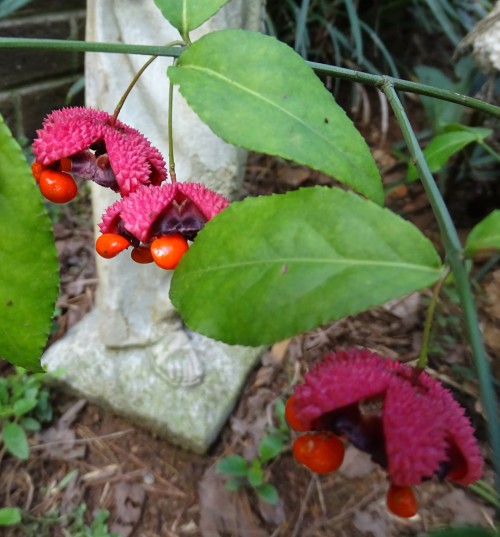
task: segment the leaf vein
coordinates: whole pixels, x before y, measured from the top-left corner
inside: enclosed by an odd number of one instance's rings
[[[285,108],[281,107],[277,103],[231,79],[222,75],[214,70],[193,65],[184,65],[180,68],[186,69],[190,69],[197,71],[205,72],[230,84],[242,91],[248,93],[272,106],[286,115],[287,115],[295,120],[307,129],[323,140],[336,152],[338,152],[338,148],[332,140],[319,131],[313,128],[297,115],[293,114]],[[344,153],[344,159],[350,160]]]

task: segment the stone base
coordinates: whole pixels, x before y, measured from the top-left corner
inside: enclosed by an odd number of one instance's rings
[[[247,375],[256,363],[263,349],[225,345],[184,329],[180,326],[166,326],[163,338],[148,347],[108,348],[99,340],[98,312],[94,310],[68,332],[65,337],[51,346],[42,358],[42,362],[49,372],[63,370],[59,378],[69,389],[85,398],[151,430],[160,436],[182,447],[201,454],[205,453],[219,433],[235,404]]]

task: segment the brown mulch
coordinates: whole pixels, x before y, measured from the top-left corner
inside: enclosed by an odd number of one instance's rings
[[[4,454],[0,461],[0,505],[18,505],[33,517],[46,517],[51,513],[68,514],[83,502],[87,504],[87,522],[96,508],[110,510],[109,527],[123,536],[142,537],[166,536],[241,537],[411,536],[443,524],[475,523],[488,526],[493,510],[472,492],[444,483],[431,481],[419,487],[420,514],[408,522],[389,515],[385,506],[386,478],[365,455],[349,448],[341,471],[329,476],[315,476],[294,461],[289,448],[266,468],[266,479],[277,487],[280,499],[276,507],[261,502],[250,488],[231,493],[224,489],[222,477],[213,470],[218,459],[230,453],[242,454],[249,460],[256,456],[257,445],[269,426],[277,423],[272,409],[277,399],[285,399],[293,386],[316,360],[333,347],[367,346],[383,354],[411,361],[417,359],[427,296],[425,292],[341,321],[336,322],[277,344],[263,354],[260,364],[250,375],[233,414],[210,452],[204,456],[190,454],[106,411],[54,388],[51,393],[56,417],[51,427],[31,439],[30,459],[24,463]],[[58,339],[93,307],[96,280],[89,196],[83,193],[78,202],[61,209],[54,228],[61,265],[61,295],[56,305],[59,309],[51,341]],[[469,355],[463,344],[460,324],[446,325],[442,333],[455,339],[435,337],[436,376],[456,392],[483,436],[483,418],[474,381],[458,376],[457,371],[470,371]],[[367,136],[387,183],[396,185],[389,196],[389,205],[419,226],[437,245],[439,237],[425,196],[419,185],[397,185],[405,171],[391,155],[388,144],[376,146],[381,133],[372,127]],[[332,179],[307,168],[262,155],[251,155],[243,195],[269,194],[316,184],[333,185]],[[491,297],[500,294],[500,271],[489,274],[482,284],[485,293],[483,310],[491,351],[499,353],[500,311]],[[59,523],[37,526],[36,536],[65,536],[63,517]],[[440,314],[444,320],[457,315],[454,304],[445,301]],[[26,529],[4,529],[5,537],[29,534]],[[486,478],[491,482],[491,470]]]

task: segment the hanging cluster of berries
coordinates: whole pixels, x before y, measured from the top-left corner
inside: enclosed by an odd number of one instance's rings
[[[43,196],[54,203],[66,203],[74,199],[78,191],[76,180],[91,180],[120,194],[122,198],[107,209],[99,226],[102,234],[96,241],[96,251],[105,258],[111,258],[131,247],[131,258],[138,263],[154,262],[163,269],[174,269],[204,224],[229,204],[227,199],[197,183],[164,183],[167,177],[165,162],[160,152],[138,131],[124,124],[105,112],[83,107],[75,107],[54,111],[48,115],[33,144],[33,151],[36,159],[32,166],[32,172]]]
[[[296,438],[292,450],[295,458],[314,472],[322,474],[332,472],[341,466],[344,454],[344,440],[370,455],[373,461],[387,471],[390,484],[387,495],[387,505],[390,511],[401,517],[413,517],[417,512],[418,506],[412,487],[435,476],[466,485],[476,481],[482,476],[483,460],[469,420],[464,416],[464,411],[443,386],[424,372],[366,350],[353,349],[328,353],[317,366],[305,376],[304,383],[296,387],[286,406],[286,418],[291,428],[304,434]]]

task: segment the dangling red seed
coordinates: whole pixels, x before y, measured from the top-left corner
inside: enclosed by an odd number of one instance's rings
[[[32,174],[38,184],[40,180],[40,176],[42,172],[46,167],[39,163],[35,161],[31,166],[31,168]]]
[[[399,486],[391,484],[387,493],[387,497],[386,501],[388,509],[394,514],[400,517],[406,518],[410,518],[416,515],[418,510],[418,504],[414,492],[410,486]]]
[[[150,263],[154,261],[149,247],[143,246],[138,246],[133,249],[131,253],[131,257],[134,262],[141,264],[146,264]]]
[[[78,191],[77,186],[73,178],[68,173],[60,172],[50,169],[45,169],[40,173],[39,183],[40,191],[45,198],[54,203],[66,203],[74,199]]]
[[[154,262],[160,267],[167,270],[171,270],[175,269],[180,260],[189,248],[187,241],[179,234],[174,234],[172,235],[163,236],[154,240],[150,249]]]
[[[287,422],[290,427],[296,431],[300,432],[304,432],[308,430],[307,426],[298,418],[293,408],[296,399],[294,394],[288,400],[285,407],[285,417]]]
[[[338,437],[332,434],[320,433],[315,434],[309,433],[304,435],[297,437],[292,448],[292,452],[295,459],[316,473],[321,474],[326,474],[334,471],[338,469],[343,461],[345,450],[344,445]]]
[[[119,254],[122,251],[129,247],[130,245],[129,241],[120,235],[112,233],[107,233],[100,235],[96,241],[96,250],[99,255],[105,258],[112,258]]]

